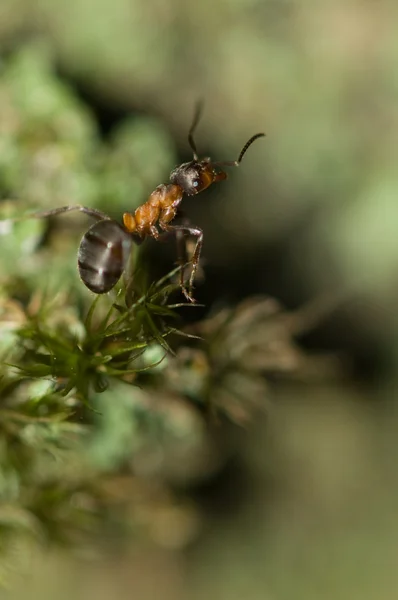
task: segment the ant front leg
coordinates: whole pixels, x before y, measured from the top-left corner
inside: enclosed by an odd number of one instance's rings
[[[153,238],[157,241],[160,241],[161,236],[160,235],[156,227],[157,226],[152,225],[150,228],[150,233]]]
[[[197,302],[193,297],[193,285],[198,267],[203,243],[203,232],[200,228],[178,225],[174,226],[159,222],[160,227],[165,231],[175,233],[177,237],[177,241],[180,245],[183,237],[186,234],[190,235],[196,238],[196,243],[193,255],[191,260],[192,264],[192,269],[189,280],[188,289],[187,291],[184,280],[184,272],[183,267],[181,264],[180,278],[180,283],[182,291],[187,300],[193,303]],[[181,254],[179,251],[179,262],[181,263]]]

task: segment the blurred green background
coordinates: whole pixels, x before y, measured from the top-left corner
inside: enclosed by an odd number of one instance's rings
[[[12,209],[19,200],[29,209],[77,203],[99,207],[116,218],[137,206],[178,162],[191,158],[186,136],[197,98],[205,99],[205,112],[197,134],[199,152],[219,160],[235,159],[244,141],[258,130],[268,135],[250,148],[239,170],[232,170],[228,181],[183,204],[191,221],[204,229],[204,280],[197,288],[197,298],[207,306],[232,304],[252,294],[269,294],[292,310],[322,294],[339,307],[300,340],[306,349],[338,352],[345,369],[344,382],[271,384],[266,418],[238,433],[226,427],[211,436],[234,439],[235,457],[216,476],[188,493],[191,508],[182,510],[182,527],[175,504],[159,509],[151,542],[139,539],[107,560],[93,554],[29,556],[30,597],[50,598],[77,597],[198,598],[239,599],[396,598],[398,582],[395,565],[397,542],[397,421],[396,410],[398,346],[396,308],[398,297],[398,7],[394,1],[347,0],[343,1],[231,0],[192,2],[181,0],[36,0],[1,0],[0,165],[2,197]],[[54,281],[75,277],[74,255],[79,237],[79,217],[58,226],[66,235],[53,242],[58,253],[51,257]],[[30,230],[24,244],[2,246],[2,277],[15,266],[28,277],[34,260],[46,266],[50,254],[32,259],[35,232]],[[175,260],[174,250],[148,243],[153,274],[164,275]],[[176,529],[184,541],[170,542]]]

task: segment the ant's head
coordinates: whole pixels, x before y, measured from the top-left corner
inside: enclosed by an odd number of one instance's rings
[[[233,161],[211,162],[210,158],[199,160],[193,135],[201,115],[202,105],[200,102],[196,108],[193,122],[188,135],[188,141],[193,153],[193,160],[178,166],[171,172],[170,179],[171,183],[177,185],[182,188],[185,194],[190,195],[195,195],[204,190],[215,182],[225,180],[228,175],[219,167],[230,166],[238,166],[250,145],[257,139],[264,136],[264,133],[258,133],[251,137],[243,147],[237,160]]]
[[[201,161],[195,160],[177,166],[170,174],[170,180],[172,184],[175,184],[181,187],[186,195],[194,195],[202,191],[211,185],[215,179],[216,175],[209,158]]]

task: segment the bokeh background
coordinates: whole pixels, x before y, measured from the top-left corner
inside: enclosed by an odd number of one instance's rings
[[[256,131],[265,131],[268,137],[255,143],[227,181],[184,203],[185,214],[205,231],[204,279],[196,289],[204,317],[213,306],[233,305],[251,295],[268,294],[292,311],[321,296],[332,309],[299,336],[302,349],[339,356],[342,375],[332,381],[271,383],[264,418],[242,430],[225,427],[211,436],[233,439],[234,456],[199,485],[188,486],[189,510],[184,508],[185,530],[177,512],[163,515],[166,533],[159,524],[153,539],[115,548],[112,558],[55,553],[29,559],[29,583],[40,598],[95,597],[260,599],[315,598],[395,598],[397,593],[397,419],[398,181],[398,7],[393,1],[347,0],[342,1],[234,0],[191,2],[180,0],[37,0],[0,0],[1,89],[0,140],[1,193],[8,206],[52,207],[74,202],[98,207],[118,218],[123,210],[133,210],[178,162],[191,158],[186,136],[197,99],[205,99],[205,112],[197,133],[199,153],[220,160],[235,159],[243,143]],[[79,233],[79,217],[59,225],[62,234],[53,243],[59,252],[52,263],[55,278],[74,277],[74,256]],[[13,268],[22,248],[26,258],[18,267],[29,276],[30,234],[25,245],[2,241],[2,271]],[[148,243],[148,260],[155,275],[166,273],[174,259],[174,250]],[[21,113],[33,129],[39,123],[40,137],[19,126]],[[173,517],[184,541],[173,541]]]

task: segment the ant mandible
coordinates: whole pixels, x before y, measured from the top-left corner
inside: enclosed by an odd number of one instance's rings
[[[203,241],[203,232],[200,228],[183,225],[171,225],[184,194],[191,196],[200,193],[213,183],[225,180],[228,174],[220,168],[225,166],[238,167],[250,145],[257,139],[264,136],[262,132],[252,136],[243,147],[237,160],[233,161],[212,162],[210,158],[199,159],[193,135],[200,120],[202,106],[198,103],[188,135],[188,141],[193,153],[193,160],[176,167],[170,174],[170,183],[157,186],[146,201],[132,213],[123,213],[123,226],[99,210],[79,205],[70,205],[29,215],[29,218],[45,218],[76,210],[82,211],[97,220],[82,237],[78,252],[78,267],[80,278],[87,288],[97,294],[107,293],[116,285],[126,267],[134,238],[139,242],[150,236],[158,241],[162,236],[158,227],[165,233],[174,233],[179,236],[190,235],[197,239],[191,261],[192,267],[187,290],[184,279],[183,261],[181,261],[180,278],[181,290],[188,301],[194,303],[193,286],[199,262]]]

